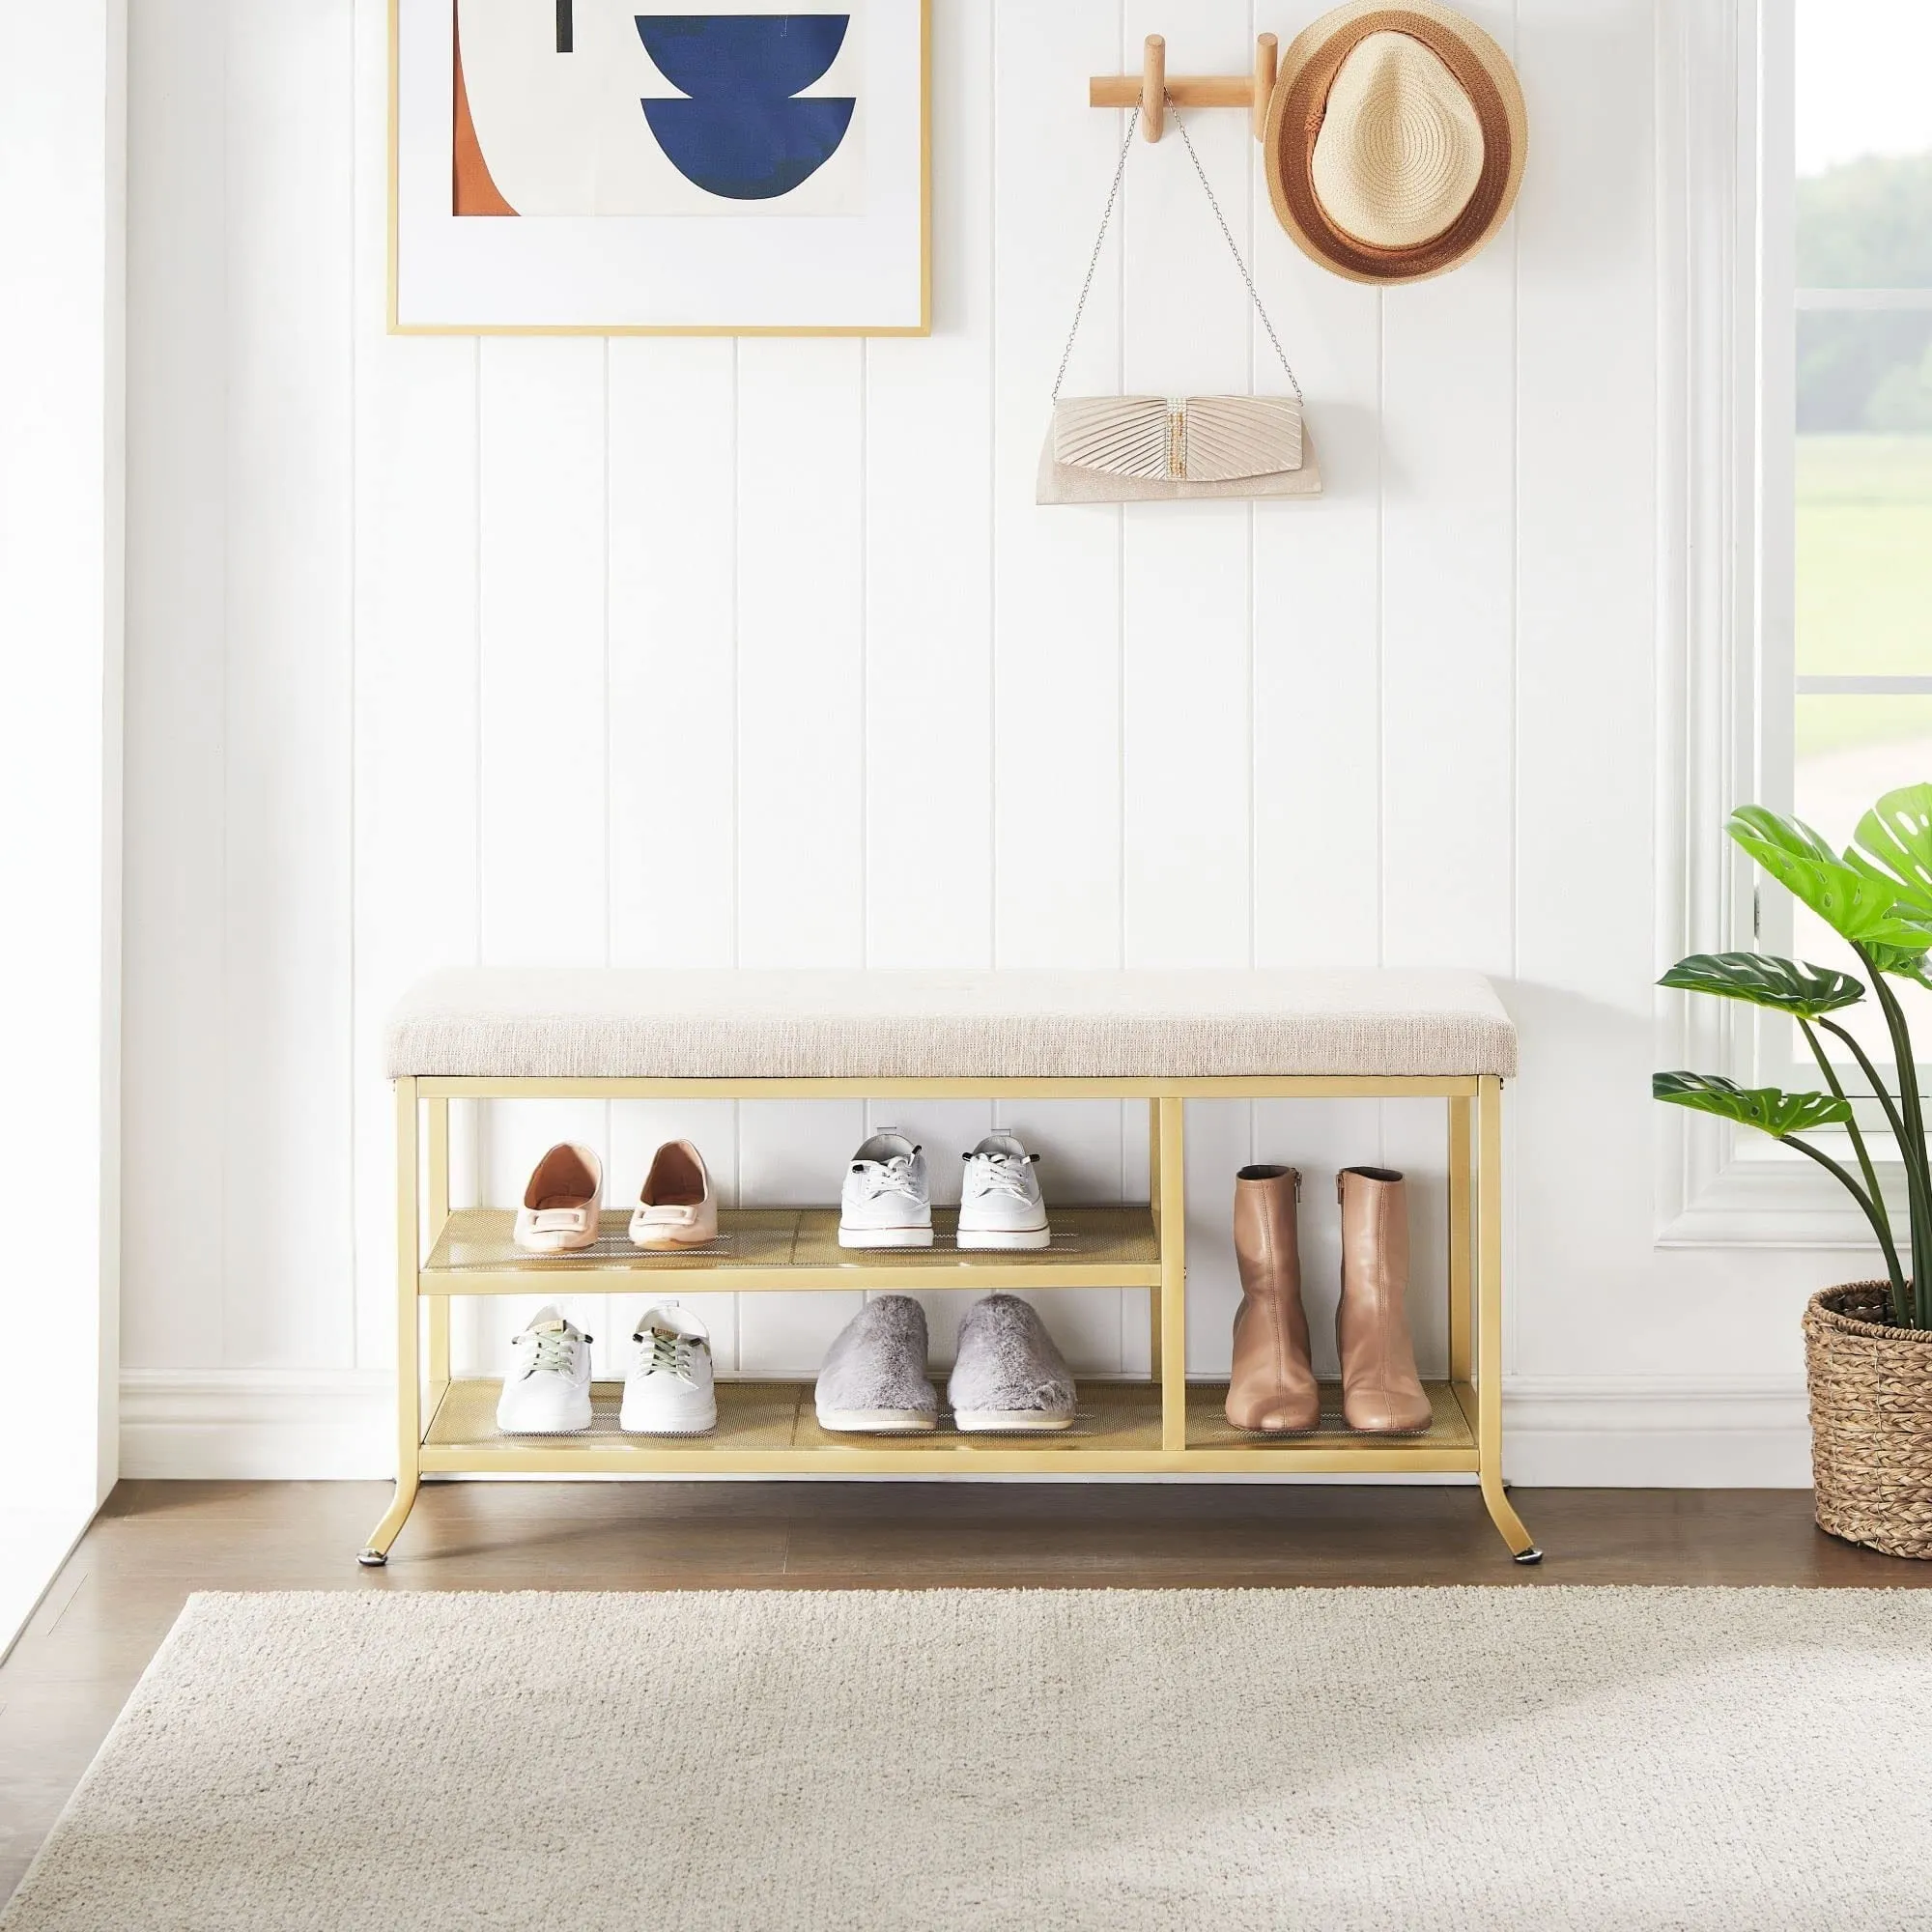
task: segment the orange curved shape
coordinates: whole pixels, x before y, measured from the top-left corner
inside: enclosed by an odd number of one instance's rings
[[[452,192],[452,213],[457,216],[473,215],[515,216],[518,213],[498,191],[477,140],[467,97],[460,47],[460,10],[452,0],[454,96]]]

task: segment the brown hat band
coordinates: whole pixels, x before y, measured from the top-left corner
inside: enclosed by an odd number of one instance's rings
[[[1394,7],[1358,15],[1322,44],[1293,78],[1280,122],[1277,182],[1302,236],[1326,258],[1347,270],[1376,280],[1428,276],[1447,267],[1479,244],[1493,224],[1507,190],[1512,169],[1513,135],[1506,104],[1493,79],[1463,40],[1426,15]],[[1484,158],[1476,186],[1457,218],[1437,236],[1408,247],[1387,248],[1361,242],[1339,229],[1321,207],[1312,185],[1312,154],[1323,122],[1329,91],[1341,65],[1362,41],[1378,32],[1397,32],[1416,40],[1437,56],[1470,99],[1484,137]]]

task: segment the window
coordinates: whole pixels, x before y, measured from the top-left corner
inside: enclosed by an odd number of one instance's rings
[[[1726,810],[1748,799],[1800,814],[1837,845],[1851,842],[1860,816],[1884,790],[1932,778],[1932,0],[1723,0],[1723,5],[1660,7],[1661,602],[1662,862],[1659,958],[1755,946],[1864,974],[1836,936],[1756,873],[1719,831]],[[1659,1244],[1670,1247],[1861,1246],[1869,1233],[1842,1190],[1791,1151],[1755,1133],[1684,1116],[1660,1122]],[[1658,1065],[1719,1068],[1747,1083],[1816,1090],[1820,1075],[1795,1026],[1729,1002],[1660,1001]],[[1932,995],[1894,980],[1925,1061],[1932,1060]],[[1883,1074],[1892,1051],[1869,1001],[1858,1028]],[[1856,1101],[1861,1082],[1849,1065],[1841,1073]],[[1866,1098],[1861,1119],[1876,1131],[1878,1108]]]
[[[1764,670],[1763,772],[1774,803],[1787,771],[1789,807],[1838,845],[1851,841],[1860,814],[1886,789],[1932,778],[1932,8],[1922,0],[1767,0],[1765,75],[1790,74],[1790,108],[1765,100]],[[1827,964],[1853,964],[1824,923],[1777,893],[1766,893],[1760,943]],[[1932,1051],[1932,994],[1900,985],[1924,1050]],[[1889,1060],[1881,1021],[1871,1010],[1861,1031],[1875,1057]]]

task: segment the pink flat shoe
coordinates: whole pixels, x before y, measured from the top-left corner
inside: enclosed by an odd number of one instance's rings
[[[665,1143],[658,1149],[630,1221],[629,1236],[632,1244],[648,1250],[710,1245],[718,1236],[718,1208],[702,1156],[689,1139]]]
[[[600,1157],[590,1149],[571,1144],[557,1144],[545,1154],[533,1172],[513,1226],[516,1245],[535,1255],[555,1254],[590,1248],[598,1238],[602,1172]]]

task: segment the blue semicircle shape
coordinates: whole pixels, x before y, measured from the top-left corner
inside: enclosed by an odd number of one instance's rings
[[[856,102],[850,99],[765,101],[747,99],[726,104],[662,99],[642,101],[650,128],[668,158],[686,178],[709,193],[739,200],[770,199],[788,193],[810,178],[836,152],[849,126]]]
[[[715,99],[737,91],[781,99],[794,96],[825,75],[843,43],[851,16],[844,14],[711,14],[647,15],[633,16],[647,54],[671,86],[696,99]]]
[[[844,140],[857,102],[851,98],[798,99],[791,98],[826,73],[845,41],[849,14],[711,15],[634,15],[644,47],[660,71],[687,99],[644,99],[640,103],[654,137],[679,172],[706,192],[736,200],[773,199],[790,192],[819,169]]]

